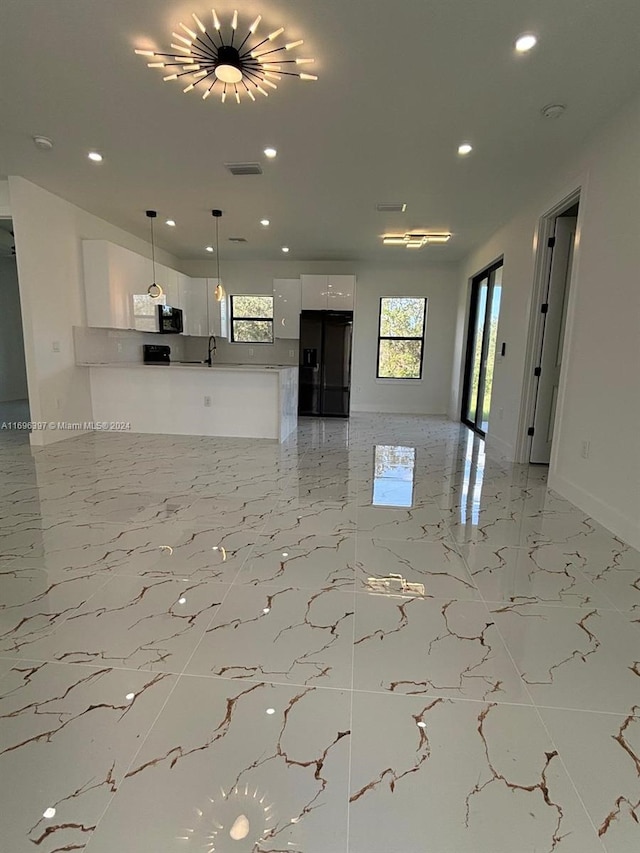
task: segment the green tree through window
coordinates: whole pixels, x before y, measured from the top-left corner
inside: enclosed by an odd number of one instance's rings
[[[245,295],[231,295],[232,342],[273,343],[273,296]]]
[[[421,378],[426,317],[426,298],[384,297],[380,300],[380,310],[377,377],[398,379]]]

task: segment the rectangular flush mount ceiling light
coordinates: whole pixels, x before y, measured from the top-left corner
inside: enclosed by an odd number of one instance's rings
[[[435,233],[422,232],[418,233],[414,232],[410,232],[402,235],[395,235],[391,234],[383,235],[383,241],[384,245],[404,246],[407,248],[421,248],[426,245],[431,244],[443,244],[449,241],[452,235],[447,232],[433,232]]]

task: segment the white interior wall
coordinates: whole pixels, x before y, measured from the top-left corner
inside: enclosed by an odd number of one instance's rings
[[[458,265],[425,266],[399,269],[363,266],[358,270],[357,307],[354,326],[353,370],[351,406],[354,412],[376,412],[430,414],[446,414],[449,395],[450,374],[448,368],[453,350],[458,274]],[[427,319],[422,380],[388,380],[376,378],[380,298],[387,296],[410,297],[427,297]],[[424,254],[432,250],[424,249]]]
[[[549,180],[548,185],[464,263],[458,306],[458,324],[449,415],[459,419],[465,312],[470,277],[500,255],[504,255],[503,294],[498,339],[507,343],[507,357],[498,360],[493,385],[492,409],[488,445],[512,460],[516,453],[530,318],[537,229],[540,218],[577,187],[581,187],[578,242],[572,276],[560,398],[549,478],[550,485],[634,546],[640,547],[640,447],[637,440],[637,424],[640,419],[640,385],[637,378],[640,365],[640,242],[637,235],[640,218],[640,100],[635,100],[610,120],[607,125]],[[589,459],[580,456],[582,441],[590,442]]]
[[[0,402],[20,400],[27,398],[27,385],[17,273],[16,260],[10,257],[0,257]]]
[[[389,266],[384,268],[359,262],[304,261],[293,259],[288,261],[266,262],[252,261],[222,263],[221,277],[228,293],[272,293],[273,278],[296,278],[304,274],[354,274],[357,280],[352,371],[351,410],[355,412],[389,412],[446,414],[449,397],[449,384],[459,278],[457,265]],[[379,300],[381,296],[419,296],[428,298],[428,313],[423,380],[413,381],[376,380]],[[216,276],[215,261],[182,261],[181,269],[190,276]]]
[[[9,206],[15,234],[31,419],[36,422],[90,422],[92,414],[88,370],[75,367],[72,327],[86,324],[81,245],[82,239],[105,239],[150,257],[150,245],[103,220],[19,177],[9,177]],[[31,435],[32,445],[45,445],[79,433],[65,430],[34,430]],[[159,250],[157,257],[160,262],[175,267],[178,261],[170,255]]]

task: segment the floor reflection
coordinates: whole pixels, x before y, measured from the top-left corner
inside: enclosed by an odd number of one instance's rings
[[[376,506],[405,508],[413,505],[414,482],[416,451],[414,447],[376,445],[374,449],[374,474],[372,504]]]

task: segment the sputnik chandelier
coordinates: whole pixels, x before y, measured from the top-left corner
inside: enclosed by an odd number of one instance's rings
[[[136,54],[150,58],[149,67],[165,69],[169,73],[162,78],[166,81],[186,79],[187,85],[183,91],[187,93],[199,87],[203,100],[208,99],[216,86],[224,103],[229,96],[239,103],[243,94],[255,102],[255,92],[268,98],[268,89],[276,90],[283,76],[293,76],[305,81],[318,79],[316,75],[295,70],[285,70],[289,66],[296,68],[313,63],[313,58],[286,58],[288,53],[303,44],[303,39],[272,47],[285,30],[281,27],[250,46],[250,42],[259,38],[255,36],[262,16],[256,17],[243,40],[238,34],[238,12],[234,11],[230,26],[230,38],[225,39],[221,21],[212,9],[213,26],[210,31],[196,14],[192,13],[196,30],[180,22],[181,33],[173,32],[174,42],[170,43],[174,53],[164,53],[136,48]]]

